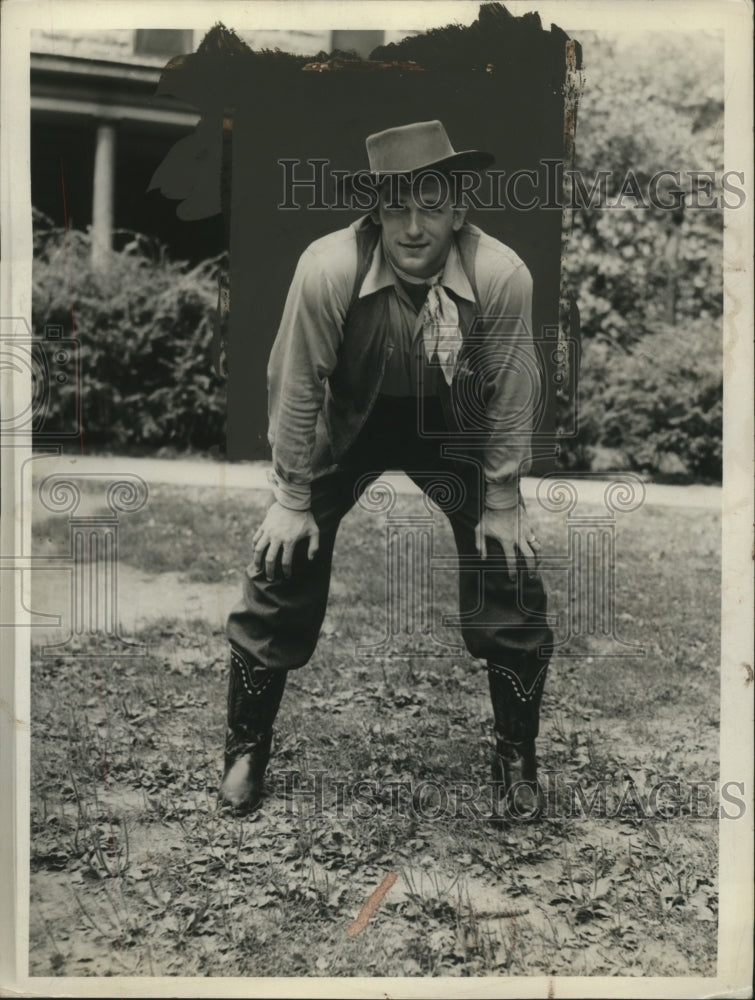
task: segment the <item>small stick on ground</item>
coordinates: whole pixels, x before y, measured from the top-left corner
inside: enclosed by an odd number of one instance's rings
[[[397,875],[393,872],[389,872],[385,876],[379,886],[372,893],[362,908],[357,918],[346,930],[347,935],[351,937],[355,937],[363,931],[371,917],[382,901],[384,897],[389,890],[395,883],[397,879]]]

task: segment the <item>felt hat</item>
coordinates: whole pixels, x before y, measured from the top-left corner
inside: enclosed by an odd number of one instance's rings
[[[455,151],[442,123],[438,120],[414,123],[389,129],[367,136],[366,143],[370,172],[376,179],[392,175],[404,175],[409,177],[426,170],[435,170],[445,173],[460,169],[476,170],[483,169],[494,162],[494,155],[477,150]]]

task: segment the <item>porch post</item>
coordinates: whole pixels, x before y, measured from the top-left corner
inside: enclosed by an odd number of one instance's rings
[[[94,171],[92,221],[92,240],[91,251],[93,268],[100,270],[105,270],[112,245],[112,236],[114,221],[114,181],[116,130],[114,124],[100,123],[97,128]]]

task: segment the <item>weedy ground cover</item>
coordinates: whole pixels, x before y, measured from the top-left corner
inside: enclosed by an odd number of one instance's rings
[[[484,668],[464,654],[428,656],[427,636],[401,633],[378,656],[357,656],[355,646],[381,642],[385,634],[385,521],[357,510],[345,520],[339,537],[329,611],[314,659],[288,679],[263,808],[242,821],[218,813],[215,796],[221,770],[227,655],[223,632],[205,618],[162,617],[164,573],[214,590],[241,572],[251,556],[250,537],[266,503],[263,495],[166,486],[152,491],[147,509],[122,521],[120,560],[143,571],[143,586],[154,588],[155,617],[130,638],[147,645],[147,655],[133,658],[89,639],[72,655],[32,655],[30,974],[35,975],[401,976],[406,975],[712,975],[716,961],[720,523],[710,511],[646,507],[617,519],[616,598],[620,637],[644,646],[644,657],[604,658],[604,640],[587,634],[556,654],[546,690],[539,750],[549,802],[543,822],[529,826],[491,824],[485,811],[492,723]],[[345,931],[388,871],[399,877],[361,934],[351,938]],[[559,515],[530,512],[548,553],[565,553],[566,524]],[[35,545],[64,551],[68,522],[56,517],[35,523]],[[443,574],[434,597],[438,613],[456,611],[454,573]],[[548,570],[551,607],[565,618],[567,574]],[[440,517],[433,528],[439,552],[452,553],[450,531]],[[422,514],[420,500],[401,496],[396,513]]]

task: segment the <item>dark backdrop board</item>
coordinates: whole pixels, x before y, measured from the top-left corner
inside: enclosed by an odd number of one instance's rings
[[[479,148],[493,152],[499,170],[536,169],[540,159],[563,157],[563,99],[533,67],[532,80],[511,80],[506,73],[374,72],[367,74],[346,70],[318,73],[302,72],[277,86],[274,100],[254,100],[237,109],[234,119],[233,192],[231,251],[231,312],[229,358],[228,458],[266,458],[266,363],[298,256],[311,241],[356,219],[359,213],[306,208],[283,210],[283,169],[278,159],[301,159],[296,176],[311,176],[315,170],[303,161],[328,158],[334,169],[366,168],[365,137],[374,131],[415,121],[441,118],[456,149]],[[519,211],[511,207],[471,212],[468,218],[513,248],[531,269],[534,283],[533,325],[536,332],[558,325],[561,217],[560,211]],[[554,427],[553,406],[545,411],[540,432]],[[307,206],[312,196],[302,188],[293,193],[296,203]],[[324,200],[333,205],[336,197],[328,186]]]
[[[482,5],[478,21],[469,27],[449,26],[375,50],[367,61],[330,58],[323,62],[272,52],[254,53],[225,29],[214,28],[195,54],[168,64],[160,88],[200,108],[204,123],[232,121],[231,187],[230,208],[230,314],[227,332],[228,399],[227,454],[228,459],[268,459],[266,365],[298,257],[312,240],[353,222],[359,212],[309,207],[310,195],[300,188],[293,197],[299,208],[282,209],[284,169],[279,160],[301,160],[296,176],[312,175],[306,160],[328,160],[329,169],[348,171],[367,167],[364,140],[369,133],[414,121],[441,119],[456,149],[477,148],[493,152],[499,171],[536,170],[543,176],[543,160],[565,160],[567,37],[560,29],[543,30],[536,14],[514,19],[498,4]],[[513,248],[530,268],[534,281],[533,325],[536,342],[544,342],[541,354],[545,376],[545,403],[538,431],[536,475],[551,471],[555,450],[554,332],[559,326],[562,213],[558,208],[518,210],[504,201],[498,208],[471,211],[469,219]],[[336,201],[332,185],[326,185],[323,194],[326,205]]]

